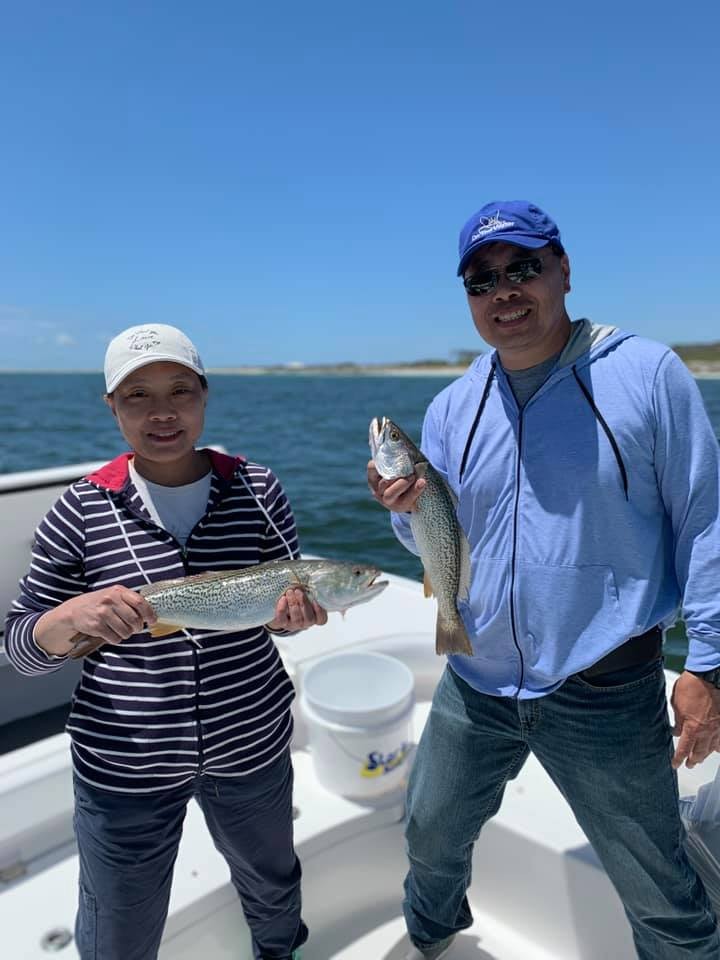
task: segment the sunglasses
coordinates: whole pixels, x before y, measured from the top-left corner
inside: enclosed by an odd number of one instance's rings
[[[520,284],[528,282],[540,276],[543,268],[543,257],[533,256],[514,261],[508,264],[503,268],[490,268],[471,275],[463,279],[463,284],[469,296],[483,296],[497,287],[501,272],[511,284]]]

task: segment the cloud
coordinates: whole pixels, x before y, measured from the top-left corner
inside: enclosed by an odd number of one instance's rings
[[[0,331],[4,335],[21,335],[27,332],[27,326],[30,319],[30,311],[26,308],[10,304],[0,304]]]
[[[29,312],[26,308],[9,304],[0,304],[0,317],[4,320],[19,318],[27,316]]]
[[[55,344],[61,347],[65,347],[74,346],[76,342],[75,338],[70,335],[66,333],[58,333],[55,337]]]

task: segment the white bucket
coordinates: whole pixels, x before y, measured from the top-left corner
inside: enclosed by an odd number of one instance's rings
[[[411,742],[411,725],[414,702],[414,676],[407,666],[393,657],[369,651],[356,651],[327,656],[307,667],[303,673],[300,709],[307,722],[310,748],[316,775],[326,789],[349,798],[375,797],[398,789],[405,779]]]

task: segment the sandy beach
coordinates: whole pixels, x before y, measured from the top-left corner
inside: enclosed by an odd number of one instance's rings
[[[208,375],[285,376],[336,376],[393,377],[433,377],[452,378],[460,376],[467,371],[467,366],[455,365],[310,365],[306,366],[268,366],[208,368]],[[720,379],[720,364],[704,364],[692,363],[686,365],[696,379]]]
[[[359,376],[438,377],[450,378],[460,376],[467,370],[467,366],[453,365],[319,365],[296,366],[288,366],[208,368],[208,375],[234,375],[263,376],[267,375],[290,376]]]

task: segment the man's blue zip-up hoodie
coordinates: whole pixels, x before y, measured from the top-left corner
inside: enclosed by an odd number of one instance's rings
[[[430,404],[423,425],[421,448],[458,497],[458,518],[471,544],[471,586],[468,601],[459,604],[474,650],[474,656],[450,655],[451,668],[474,688],[487,694],[533,698],[553,692],[568,676],[584,670],[627,640],[657,625],[670,626],[682,611],[689,639],[688,669],[707,670],[720,666],[720,451],[696,384],[679,357],[665,346],[612,328],[595,328],[587,321],[577,321],[570,341],[548,378],[520,411],[496,352],[476,358],[466,374],[443,390]],[[417,554],[407,514],[392,514],[393,527],[402,544]]]

